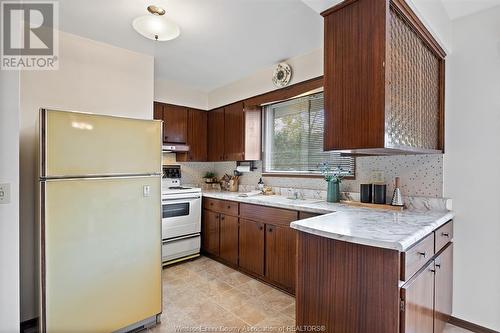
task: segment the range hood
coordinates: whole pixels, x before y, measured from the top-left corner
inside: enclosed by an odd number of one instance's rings
[[[168,144],[162,146],[162,151],[165,152],[174,152],[172,153],[179,152],[185,152],[189,151],[190,148],[189,145],[179,144]]]

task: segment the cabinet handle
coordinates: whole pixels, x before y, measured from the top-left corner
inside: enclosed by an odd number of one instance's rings
[[[435,267],[440,269],[441,268],[441,264],[436,263],[435,266]]]
[[[271,228],[267,229],[270,231],[268,232],[272,232],[273,229]]]
[[[263,230],[263,227],[261,226],[259,226],[259,230]]]
[[[229,205],[226,207],[229,209],[232,207]]]
[[[430,272],[435,273],[437,271],[434,269],[430,269]]]
[[[449,233],[443,232],[441,235],[444,237],[449,237]]]
[[[422,256],[424,258],[426,258],[426,252],[418,252],[418,254]]]
[[[224,215],[222,214],[220,218],[222,219],[220,220],[224,220]]]

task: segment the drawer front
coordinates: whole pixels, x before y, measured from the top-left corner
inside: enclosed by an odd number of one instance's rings
[[[243,218],[255,221],[272,224],[279,225],[284,225],[289,226],[291,222],[298,220],[298,212],[290,210],[283,209],[249,204],[245,204],[241,203],[240,206],[240,216]]]
[[[225,214],[234,216],[238,216],[239,210],[239,204],[238,202],[222,200],[209,198],[204,198],[203,201],[203,208],[206,209]]]
[[[440,251],[445,245],[453,239],[453,221],[450,221],[435,231],[435,251],[436,253]]]
[[[434,233],[432,233],[425,238],[414,246],[405,252],[401,253],[401,280],[406,281],[421,268],[433,257],[434,253]]]

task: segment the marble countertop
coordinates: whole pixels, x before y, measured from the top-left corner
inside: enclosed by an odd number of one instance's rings
[[[248,197],[240,197],[239,193],[229,192],[210,192],[203,192],[203,196],[213,198],[274,207],[324,214],[316,217],[292,222],[291,227],[300,231],[328,238],[401,251],[405,251],[434,230],[453,218],[453,212],[442,209],[430,209],[406,210],[401,212],[353,207],[342,204],[328,203],[319,199],[291,199],[281,196],[268,196],[260,195]]]

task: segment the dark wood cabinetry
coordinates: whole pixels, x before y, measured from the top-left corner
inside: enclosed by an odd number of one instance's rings
[[[444,63],[445,53],[404,0],[348,0],[324,12],[324,82],[325,115],[324,150],[334,150],[357,154],[440,153],[444,151]]]
[[[264,244],[265,236],[264,223],[244,219],[240,219],[239,246],[239,266],[244,270],[255,275],[264,276]]]
[[[295,293],[296,271],[296,231],[288,226],[281,226],[269,224],[266,227],[266,246],[265,250],[266,254],[266,275],[268,279],[288,290],[292,293]]]
[[[239,161],[244,160],[244,127],[245,123],[244,119],[243,102],[239,102],[226,106],[224,109],[224,160],[231,161]]]
[[[224,113],[224,108],[220,108],[209,112],[208,117],[208,161],[224,161],[224,133],[225,129],[224,120],[225,122]]]
[[[451,314],[452,294],[452,275],[453,245],[452,238],[448,236],[448,242],[441,247],[435,247],[434,242],[440,233],[452,234],[454,222],[450,221],[424,238],[403,253],[395,250],[357,244],[322,237],[298,231],[297,255],[298,259],[296,292],[297,308],[297,325],[325,325],[326,332],[417,333],[442,333]]]
[[[202,236],[203,242],[203,252],[220,261],[234,267],[238,267],[242,271],[292,294],[295,292],[296,273],[297,243],[297,232],[288,225],[299,218],[299,212],[290,210],[258,205],[208,198],[203,198],[203,225],[208,224],[215,225],[216,227],[203,227],[202,234],[206,229],[209,234]],[[304,213],[302,217],[308,217],[311,213]],[[214,248],[220,249],[216,255]],[[217,236],[212,234],[218,232]]]
[[[415,278],[406,284],[401,290],[401,298],[404,305],[402,306],[401,323],[401,333],[432,333],[433,329],[434,311],[433,312],[434,302],[434,262],[429,262]]]
[[[243,102],[238,102],[209,112],[208,119],[208,161],[232,161],[255,160],[260,160],[261,140],[261,112],[260,107],[252,107],[244,108]]]
[[[165,125],[164,130],[164,143],[180,143],[185,144],[187,141],[188,112],[188,109],[185,107],[174,105],[167,104],[163,104],[163,120]]]
[[[207,149],[208,147],[207,143],[208,133],[208,112],[202,110],[188,109],[188,118],[187,143],[190,148],[188,152],[184,153],[177,153],[177,162],[198,162],[207,161],[208,157]]]
[[[434,331],[435,333],[439,333],[443,332],[446,324],[449,320],[452,312],[452,300],[453,278],[453,245],[449,244],[438,256],[435,260],[435,288]]]
[[[203,211],[202,224],[202,250],[207,253],[218,256],[220,247],[219,246],[220,224],[219,218],[221,214],[204,209]]]

